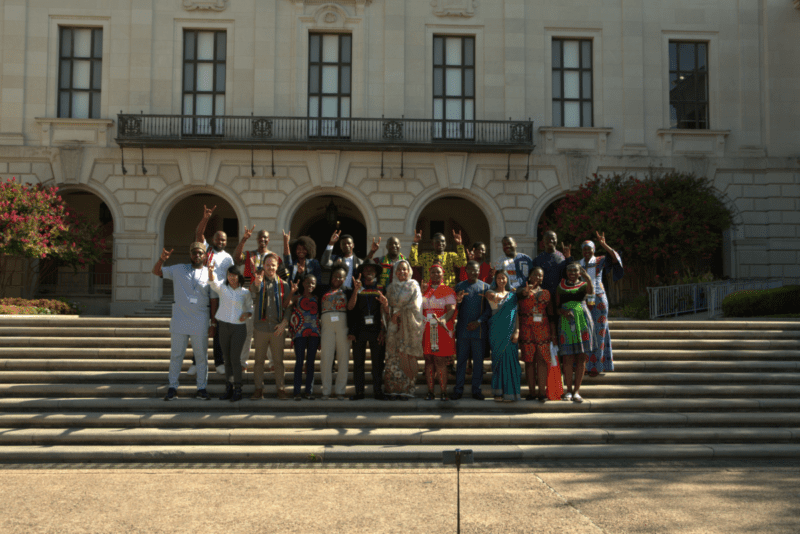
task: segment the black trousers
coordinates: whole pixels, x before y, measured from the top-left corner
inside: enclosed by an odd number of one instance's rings
[[[374,395],[382,394],[382,381],[384,369],[385,351],[385,345],[378,343],[378,339],[379,331],[362,331],[356,338],[352,345],[352,352],[354,364],[354,382],[356,394],[363,394],[365,389],[365,369],[366,353],[367,343],[369,346],[371,355],[373,386]]]

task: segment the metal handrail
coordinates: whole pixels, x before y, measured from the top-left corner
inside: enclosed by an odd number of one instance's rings
[[[721,312],[721,303],[726,296],[736,291],[743,290],[771,289],[791,283],[800,283],[800,278],[774,278],[772,279],[750,279],[728,280],[669,286],[653,287],[646,287],[649,296],[650,314],[650,319],[707,311],[709,319],[718,316]]]
[[[463,151],[482,151],[530,153],[534,147],[533,121],[453,120],[343,117],[331,118],[252,116],[164,115],[151,114],[118,114],[117,144],[124,147],[191,146],[232,147],[319,148],[325,146],[344,146],[351,150],[441,150],[454,146]]]

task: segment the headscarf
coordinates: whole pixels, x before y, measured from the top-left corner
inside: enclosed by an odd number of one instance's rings
[[[580,264],[587,272],[590,278],[595,282],[596,271],[596,267],[597,261],[594,255],[595,250],[595,245],[592,240],[587,240],[582,243],[581,248],[590,247],[593,254],[591,259],[587,262],[584,257],[580,259]]]
[[[399,260],[393,267],[393,280],[387,288],[387,298],[392,309],[400,313],[400,328],[394,332],[391,326],[386,334],[396,336],[397,349],[401,356],[400,361],[401,370],[410,378],[416,377],[417,369],[417,359],[423,355],[422,344],[422,336],[424,325],[424,320],[422,314],[422,294],[418,283],[410,277],[407,281],[401,282],[394,275],[394,271],[400,263],[406,263],[411,270],[410,263],[406,260]]]

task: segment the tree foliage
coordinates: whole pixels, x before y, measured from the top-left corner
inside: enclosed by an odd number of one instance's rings
[[[83,215],[69,208],[60,196],[56,187],[47,188],[39,184],[29,185],[13,179],[0,183],[0,295],[9,286],[17,273],[21,274],[23,293],[32,293],[38,276],[48,274],[40,271],[43,265],[50,265],[53,269],[60,265],[69,266],[76,270],[97,263],[110,246],[102,235],[100,225],[87,220]],[[55,260],[47,263],[41,260]]]
[[[715,194],[708,179],[680,173],[670,173],[645,179],[620,175],[605,177],[595,177],[556,203],[554,212],[540,223],[540,230],[555,230],[562,241],[573,245],[573,250],[579,250],[580,243],[595,236],[595,231],[605,232],[607,242],[621,253],[627,272],[636,273],[648,282],[666,278],[677,279],[695,275],[698,259],[707,260],[720,249],[722,231],[732,225],[732,212]]]

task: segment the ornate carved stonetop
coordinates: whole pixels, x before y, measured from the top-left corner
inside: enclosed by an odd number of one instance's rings
[[[339,4],[363,6],[371,4],[373,0],[336,0],[335,3]],[[306,5],[320,5],[327,4],[331,3],[331,0],[293,0],[295,4]]]
[[[462,17],[470,17],[474,16],[477,4],[477,0],[432,0],[431,4],[433,8],[433,13],[438,16],[443,17],[449,16]]]
[[[188,11],[201,10],[224,11],[228,6],[228,0],[182,0],[182,7]]]

